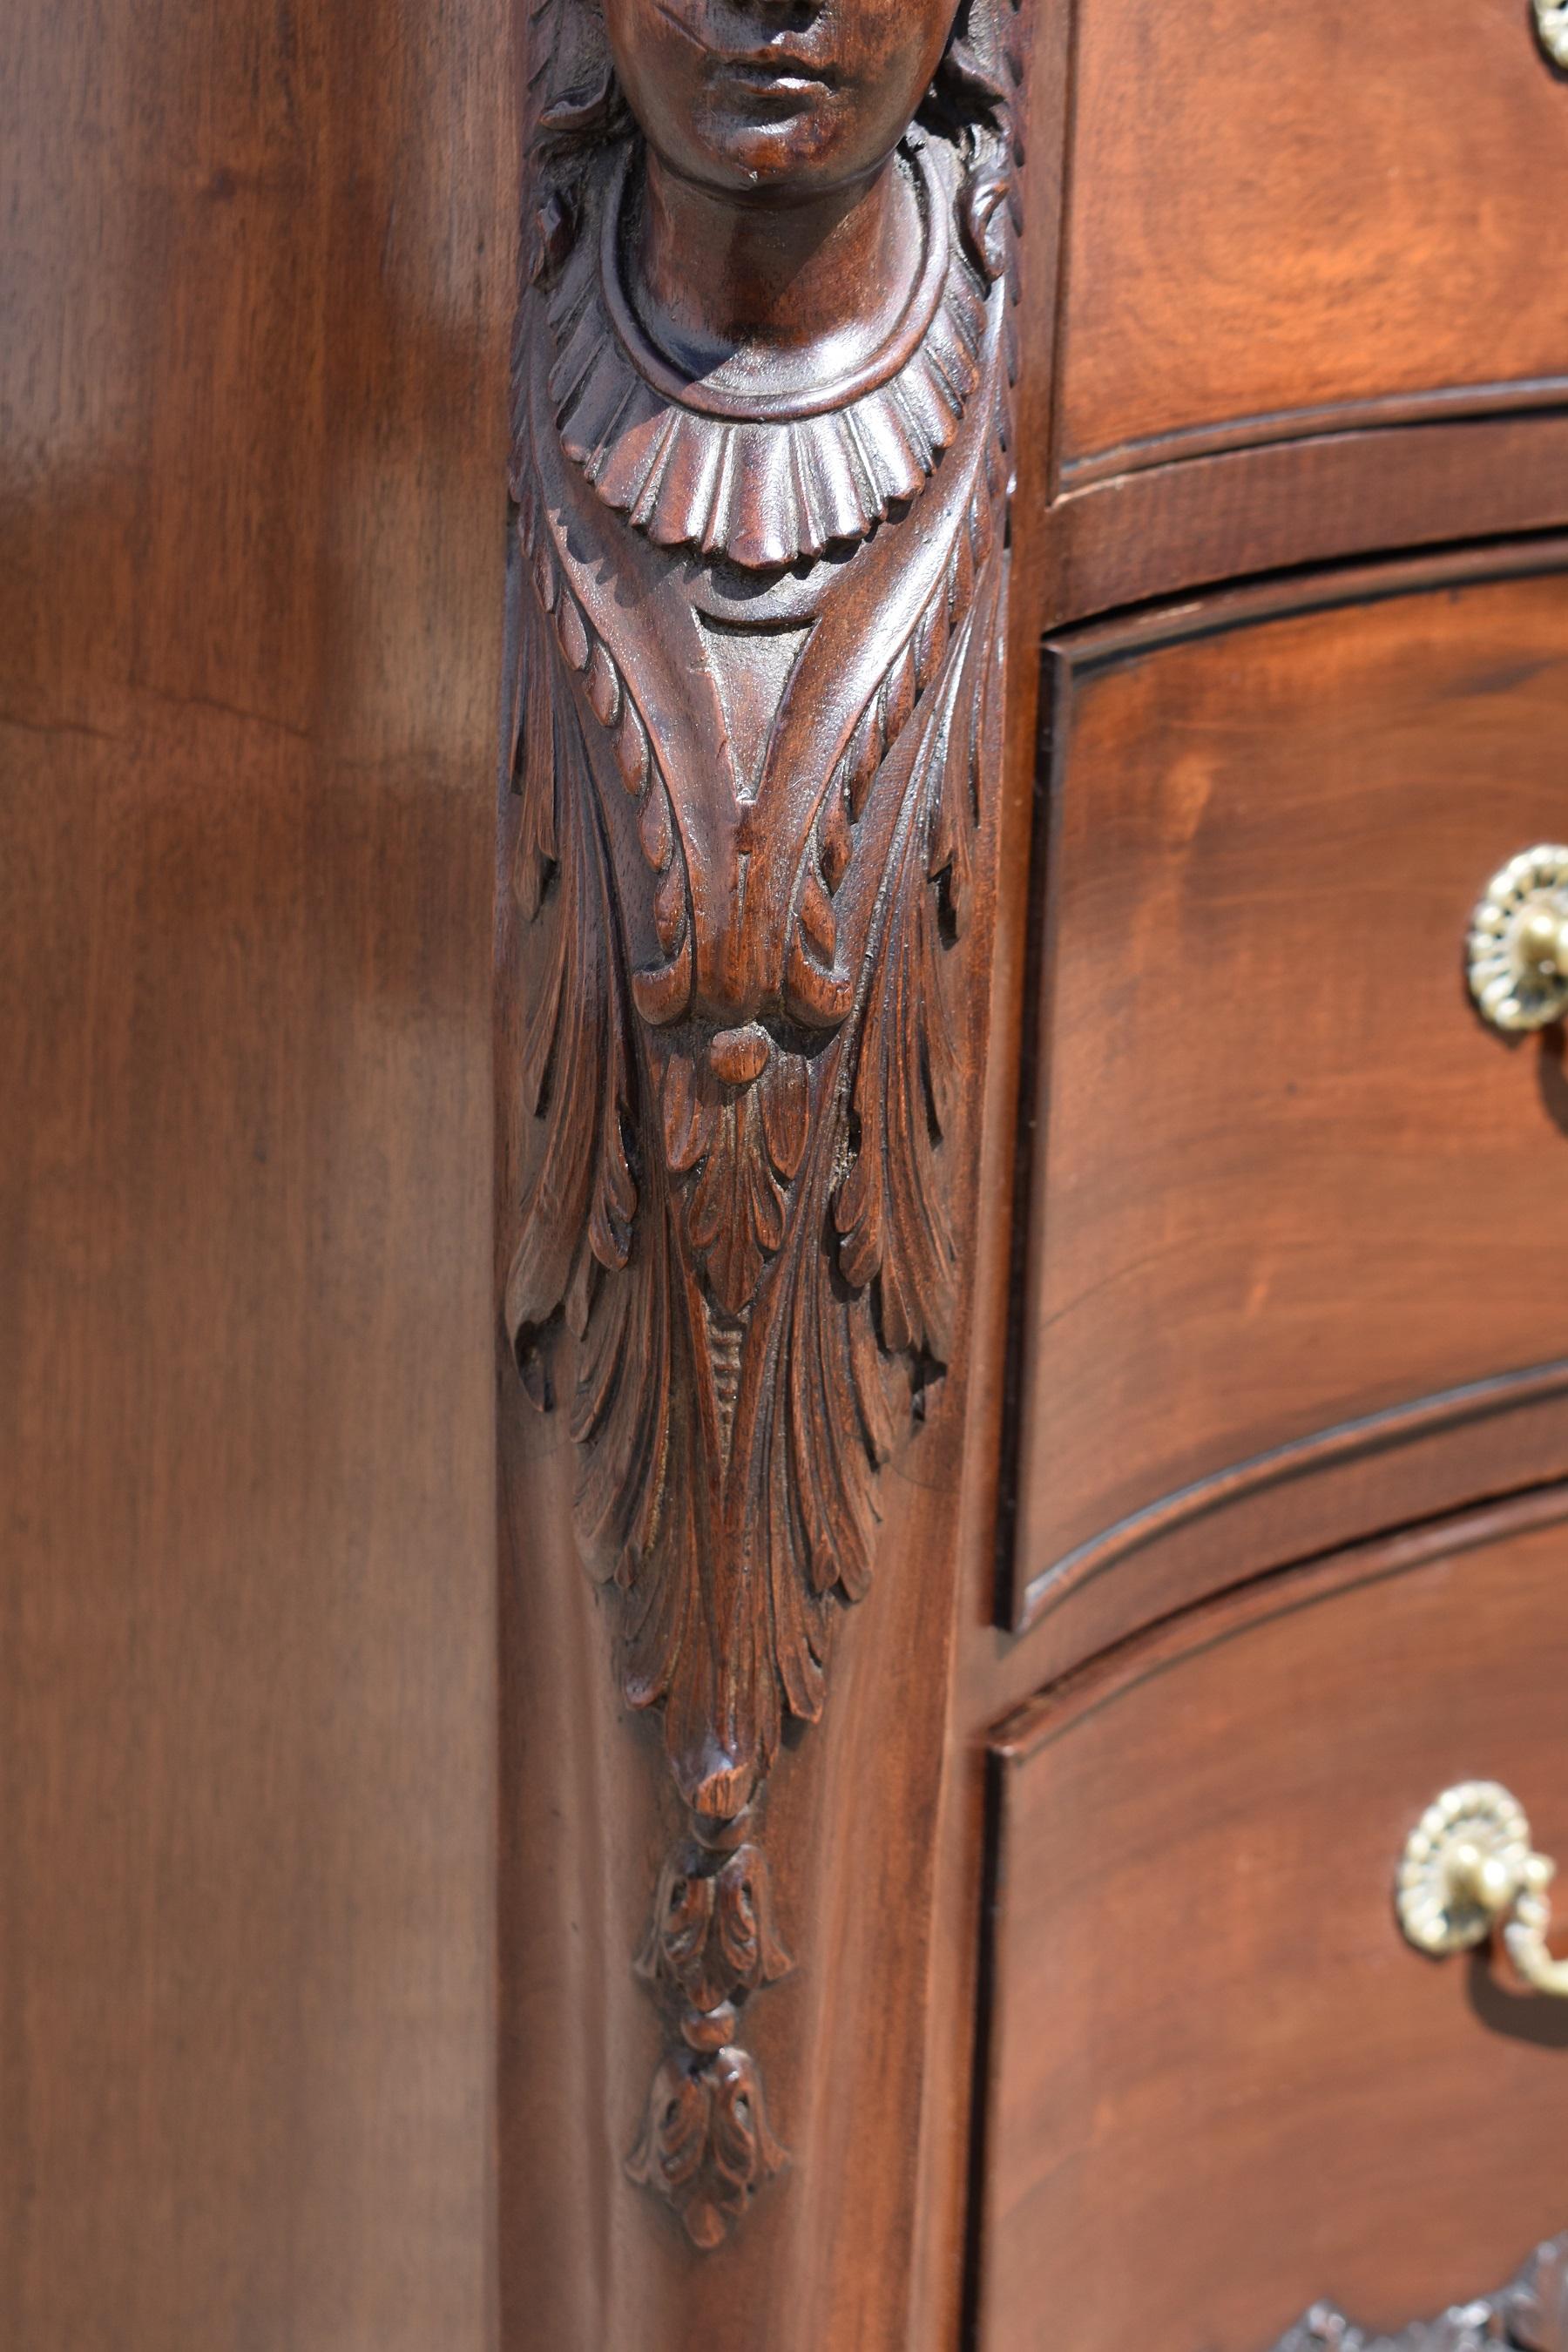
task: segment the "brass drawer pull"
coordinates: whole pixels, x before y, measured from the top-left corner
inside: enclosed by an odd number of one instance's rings
[[[1559,68],[1568,70],[1568,0],[1535,0],[1535,12],[1540,40],[1547,54]]]
[[[1542,1029],[1568,1013],[1568,845],[1540,845],[1516,856],[1491,879],[1473,918],[1468,947],[1468,974],[1471,992],[1484,1018],[1500,1032],[1514,1034]],[[1564,7],[1563,44],[1568,52],[1568,6]]]
[[[1541,1992],[1568,2000],[1568,1962],[1553,1959],[1548,1943],[1552,1910],[1548,1892],[1557,1864],[1533,1850],[1528,1820],[1511,1792],[1493,1782],[1466,1782],[1448,1789],[1429,1807],[1406,1843],[1398,1875],[1396,1899],[1399,1922],[1407,1939],[1421,1951],[1440,1956],[1479,1947],[1501,1926],[1508,1952],[1520,1975]]]

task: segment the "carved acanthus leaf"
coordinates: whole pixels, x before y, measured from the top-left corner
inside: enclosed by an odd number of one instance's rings
[[[786,1713],[814,1721],[823,1703],[829,1594],[858,1598],[868,1581],[875,1480],[910,1404],[949,1360],[955,1270],[944,1148],[952,1109],[952,963],[966,901],[981,775],[999,726],[1005,453],[996,413],[973,420],[965,471],[953,480],[916,568],[931,581],[838,730],[845,749],[808,808],[784,957],[808,1010],[829,981],[828,1028],[808,1053],[754,1023],[715,1033],[679,1017],[693,970],[685,825],[632,675],[636,646],[606,644],[536,483],[523,478],[520,544],[534,587],[531,641],[546,683],[532,682],[523,731],[517,895],[542,941],[524,1073],[542,1137],[508,1295],[509,1322],[532,1394],[546,1397],[551,1325],[561,1317],[579,1340],[573,1430],[586,1448],[578,1514],[590,1562],[627,1589],[626,1690],[635,1705],[664,1706],[671,1759],[687,1801],[714,1817],[739,1811],[771,1766]],[[745,1329],[733,1411],[715,1388],[710,1318]],[[648,898],[637,961],[638,914],[626,898],[641,874]]]

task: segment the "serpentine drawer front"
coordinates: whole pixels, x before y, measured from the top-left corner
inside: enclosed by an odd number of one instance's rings
[[[1561,1665],[1568,1624],[1568,1493],[1559,1490],[1292,1571],[1193,1611],[1034,1701],[994,1744],[999,1822],[983,2235],[984,2352],[1037,2352],[1047,2313],[1075,2352],[1267,2352],[1313,2305],[1331,2302],[1373,2336],[1504,2287],[1538,2243],[1568,2225],[1568,2003],[1525,1985],[1497,1942],[1445,1958],[1413,1949],[1395,1914],[1402,1853],[1438,1792],[1470,1780],[1500,1783],[1529,1806],[1525,1853],[1568,1850],[1568,1719]],[[1552,2325],[1517,2341],[1560,2352],[1566,2307]]]
[[[1021,1295],[1013,1610],[1041,1623],[1044,1677],[1141,1622],[1248,1572],[1568,1470],[1568,1326],[1552,1265],[1568,1238],[1568,1086],[1558,1024],[1568,887],[1568,575],[1489,577],[1487,556],[1412,578],[1399,570],[1190,604],[1176,614],[1079,633],[1056,650],[1044,938],[1033,1055],[1032,1200]]]
[[[1310,8],[1263,8],[1251,0],[1151,8],[1079,0],[1061,394],[1061,446],[1069,486],[1174,457],[1355,425],[1481,414],[1563,402],[1568,373],[1568,313],[1552,229],[1568,211],[1568,11],[1549,0],[1313,0]]]

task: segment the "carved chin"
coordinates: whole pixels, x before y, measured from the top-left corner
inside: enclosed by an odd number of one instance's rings
[[[817,81],[763,93],[747,84],[721,84],[710,94],[692,127],[698,159],[707,160],[719,184],[727,190],[747,190],[763,181],[776,190],[818,191],[856,174],[840,154],[842,95]],[[689,177],[704,177],[700,162],[695,172],[689,150],[680,158],[679,168]]]

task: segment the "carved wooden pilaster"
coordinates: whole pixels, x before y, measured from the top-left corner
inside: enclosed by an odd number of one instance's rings
[[[1016,0],[531,0],[525,265],[514,364],[511,782],[519,801],[514,887],[531,941],[516,1071],[532,1137],[504,1311],[520,1375],[537,1406],[564,1412],[579,1452],[576,1537],[588,1573],[616,1591],[625,1697],[658,1712],[689,1826],[663,1872],[637,1970],[668,2018],[671,2041],[626,2169],[669,2201],[698,2246],[715,2247],[785,2155],[743,2032],[746,2003],[789,1969],[763,1843],[762,1795],[785,1727],[822,1713],[835,1609],[868,1593],[877,1562],[878,1476],[949,1363],[960,1253],[948,1209],[972,854],[1000,741],[1006,582],[1018,39]]]

